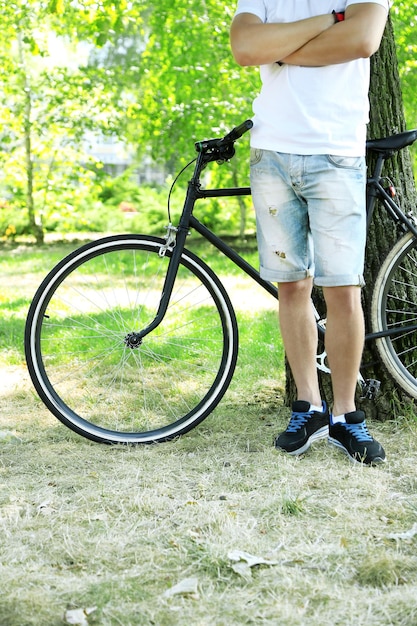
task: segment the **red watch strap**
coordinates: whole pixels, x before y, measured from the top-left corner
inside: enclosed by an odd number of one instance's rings
[[[335,19],[335,23],[339,22],[344,21],[344,12],[336,12],[334,9],[332,12],[333,16],[334,14]]]

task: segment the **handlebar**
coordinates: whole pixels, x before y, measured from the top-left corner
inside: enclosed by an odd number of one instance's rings
[[[218,139],[213,139],[196,142],[195,145],[196,151],[202,153],[214,153],[221,152],[228,149],[233,148],[233,143],[254,126],[252,120],[249,119],[244,122],[235,128],[222,138]]]

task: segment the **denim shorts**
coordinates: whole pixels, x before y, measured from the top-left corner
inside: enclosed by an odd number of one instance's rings
[[[251,147],[251,190],[256,213],[261,277],[274,282],[291,282],[313,277],[316,285],[327,287],[355,285],[364,286],[363,271],[366,236],[366,167],[364,157],[285,154]]]

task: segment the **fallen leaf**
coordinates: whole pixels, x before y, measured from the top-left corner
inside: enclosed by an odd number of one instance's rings
[[[194,577],[183,579],[183,580],[169,589],[163,593],[164,597],[171,597],[175,595],[190,595],[197,599],[198,597],[198,579]]]
[[[22,439],[21,439],[16,435],[12,432],[8,431],[2,431],[1,429],[0,434],[0,442],[11,443],[22,443]]]
[[[88,626],[88,616],[98,608],[96,607],[89,607],[91,608],[79,609],[67,610],[64,615],[64,622],[71,625],[76,626]]]
[[[404,540],[413,539],[417,534],[417,523],[415,523],[411,529],[402,533],[394,533],[387,535],[388,538],[396,540]]]
[[[52,506],[50,501],[45,501],[40,504],[37,507],[38,514],[46,515],[50,515],[55,512],[56,512],[56,509]]]
[[[250,567],[247,562],[243,561],[239,561],[239,562],[232,564],[232,567],[233,571],[247,580],[251,579],[252,577],[252,572]]]
[[[279,562],[252,555],[244,551],[235,550],[228,553],[228,558],[233,561],[232,568],[237,574],[248,580],[252,577],[251,568],[260,565],[266,565],[270,566],[277,565]]]
[[[239,562],[240,561],[245,561],[249,567],[253,567],[259,565],[276,565],[279,563],[276,561],[274,561],[257,556],[252,555],[246,552],[238,550],[235,550],[228,553],[228,558],[233,561]]]

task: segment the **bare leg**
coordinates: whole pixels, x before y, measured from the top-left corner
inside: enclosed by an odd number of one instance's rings
[[[317,406],[321,406],[321,402],[316,365],[317,340],[317,331],[311,301],[312,279],[306,279],[301,281],[279,284],[279,316],[281,332],[286,353],[296,385],[298,398]]]
[[[359,287],[354,286],[334,287],[322,288],[327,306],[327,319],[325,339],[326,350],[331,371],[334,400],[333,415],[341,415],[355,410],[355,393],[359,368],[362,355],[364,339],[364,322],[361,301],[361,291]]]

